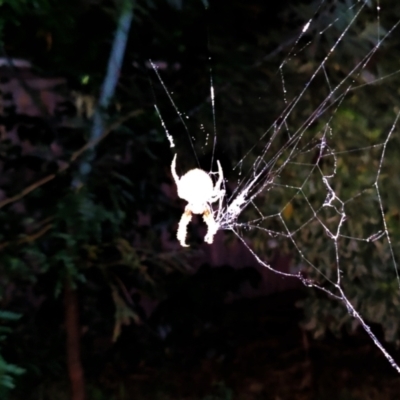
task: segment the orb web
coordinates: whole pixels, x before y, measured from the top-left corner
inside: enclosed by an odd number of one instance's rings
[[[278,49],[254,66],[259,68],[269,57],[282,57],[276,75],[281,88],[282,111],[270,126],[235,164],[232,172],[237,178],[225,182],[228,194],[220,206],[214,209],[214,216],[221,230],[232,232],[247,248],[260,264],[278,274],[299,279],[305,285],[323,292],[330,301],[337,301],[344,306],[345,314],[338,322],[339,326],[362,327],[394,368],[400,373],[400,368],[365,321],[378,322],[385,312],[389,315],[383,324],[386,338],[392,341],[400,331],[397,308],[400,301],[400,281],[397,262],[399,249],[396,243],[399,210],[395,207],[399,180],[393,173],[398,162],[394,154],[399,144],[398,137],[399,102],[394,88],[400,69],[380,71],[371,66],[374,57],[391,57],[390,49],[398,34],[400,21],[392,21],[389,26],[382,26],[384,11],[379,3],[371,0],[338,2],[332,12],[331,2],[323,0],[308,7],[304,18],[292,40],[284,41]],[[370,280],[381,281],[379,296],[386,295],[388,304],[377,313],[372,301],[358,301],[360,286]],[[276,271],[268,262],[269,248],[295,255],[290,272]],[[220,134],[216,120],[218,114],[215,102],[218,92],[211,77],[209,102],[213,111],[212,126],[214,139],[211,145],[213,163]],[[198,145],[186,125],[183,117],[157,70],[156,64],[152,64],[188,135],[198,164]],[[358,52],[352,64],[345,69],[340,64],[340,54],[345,54],[354,48],[354,41]],[[304,83],[294,85],[291,77],[294,69],[303,71]],[[328,44],[322,55],[315,50],[321,41]],[[381,104],[379,97],[386,94],[392,96]],[[370,113],[371,100],[376,106],[375,114]],[[312,62],[306,62],[312,52],[317,54]],[[200,126],[200,132],[207,141],[208,136]],[[170,141],[172,133],[166,131]],[[384,117],[375,117],[384,112]]]

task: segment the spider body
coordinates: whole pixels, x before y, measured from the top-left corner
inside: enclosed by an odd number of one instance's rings
[[[221,200],[225,193],[221,186],[223,179],[223,173],[219,161],[217,161],[218,167],[218,179],[215,186],[210,176],[204,170],[196,168],[189,171],[180,178],[176,172],[176,154],[171,165],[171,172],[177,187],[178,196],[188,202],[178,226],[177,238],[182,246],[186,247],[187,226],[191,220],[193,214],[202,214],[203,218],[207,225],[208,229],[205,239],[207,243],[211,244],[218,229],[218,225],[214,219],[212,211],[211,204],[217,200]]]

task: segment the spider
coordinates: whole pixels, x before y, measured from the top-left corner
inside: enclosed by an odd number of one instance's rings
[[[180,243],[183,247],[189,247],[186,243],[187,227],[192,218],[192,214],[202,214],[205,222],[208,228],[204,241],[210,244],[213,243],[213,239],[218,229],[218,223],[214,220],[211,204],[212,203],[222,199],[225,194],[225,190],[221,189],[221,185],[223,181],[223,172],[219,161],[217,161],[219,178],[214,186],[210,175],[203,170],[196,168],[190,170],[180,178],[176,171],[176,160],[177,156],[175,153],[171,166],[171,172],[177,187],[178,196],[188,202],[178,225],[177,238]]]

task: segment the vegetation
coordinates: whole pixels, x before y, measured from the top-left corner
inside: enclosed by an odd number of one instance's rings
[[[235,396],[224,367],[235,358],[234,349],[242,343],[234,329],[248,321],[258,339],[265,333],[257,332],[257,323],[267,330],[279,325],[279,315],[271,316],[271,324],[262,325],[263,307],[255,317],[227,302],[246,284],[256,288],[261,278],[253,268],[209,267],[199,245],[183,251],[173,238],[183,205],[173,198],[169,167],[173,155],[154,106],[155,102],[169,131],[173,133],[183,167],[194,167],[191,136],[201,165],[209,165],[213,146],[212,133],[206,143],[205,132],[213,132],[213,118],[209,95],[211,66],[216,95],[217,157],[221,161],[227,181],[238,179],[233,166],[252,148],[243,170],[249,169],[266,145],[260,138],[286,106],[285,100],[300,92],[344,30],[336,24],[319,39],[319,32],[332,20],[350,27],[343,46],[339,46],[325,67],[333,88],[349,75],[354,83],[344,102],[309,125],[303,139],[306,145],[329,125],[336,137],[331,141],[337,151],[371,147],[359,157],[348,151],[337,166],[341,197],[352,200],[347,207],[348,214],[357,213],[342,233],[354,238],[383,216],[375,195],[369,189],[375,180],[380,151],[371,146],[386,139],[398,112],[398,74],[376,85],[364,83],[398,72],[399,42],[392,34],[361,72],[352,70],[400,18],[400,4],[393,0],[378,15],[370,4],[355,25],[350,25],[349,2],[338,1],[323,9],[297,47],[306,49],[295,56],[284,58],[299,35],[298,28],[312,17],[319,2],[295,1],[267,7],[262,1],[243,2],[169,1],[4,0],[0,2],[1,67],[0,208],[0,399],[128,399],[135,390],[126,377],[144,380],[152,398],[168,398],[231,399]],[[376,247],[342,238],[341,257],[345,270],[344,289],[365,319],[382,328],[386,341],[399,344],[399,294],[389,246],[376,241]],[[289,298],[302,306],[303,327],[317,337],[355,333],[357,327],[347,309],[321,292],[309,290]],[[397,191],[399,183],[398,135],[393,135],[382,167],[380,186],[386,221],[396,256],[400,237]],[[311,224],[302,229],[301,243],[317,270],[301,264],[303,274],[322,285],[325,278],[334,279],[333,244],[320,225]],[[329,94],[319,75],[287,120],[290,132],[298,129]],[[134,12],[115,90],[105,91],[110,51],[121,43],[115,34],[123,17]],[[302,261],[294,247],[279,241],[279,252],[267,246],[265,239],[253,231],[247,236],[259,256],[269,261],[283,255],[299,266]],[[279,211],[293,194],[276,184],[259,197],[257,204],[265,215]],[[188,372],[201,362],[206,381],[204,392],[194,394],[179,388]],[[187,114],[188,135],[149,63],[150,59],[160,66],[162,77],[180,110]],[[298,188],[304,183],[310,170],[288,166],[277,179]],[[304,193],[314,206],[327,195],[320,177],[312,174]],[[289,228],[300,226],[307,217],[300,197],[284,213]],[[273,144],[268,154],[277,154],[288,139],[284,135]],[[28,70],[16,67],[15,59],[29,60],[34,66]],[[157,390],[145,380],[155,376],[158,370],[161,383]],[[175,370],[180,383],[169,382],[168,368]],[[255,387],[252,398],[259,398],[269,390]],[[305,164],[308,158],[300,152],[295,161]],[[287,93],[282,96],[281,66]],[[307,334],[290,326],[299,338]],[[329,162],[318,165],[322,170],[331,168]],[[244,219],[258,218],[250,210]],[[209,373],[207,359],[217,373]],[[258,344],[255,349],[268,350]]]

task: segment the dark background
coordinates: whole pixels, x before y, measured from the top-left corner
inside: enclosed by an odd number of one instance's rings
[[[262,267],[231,232],[219,231],[212,246],[203,243],[205,228],[198,217],[189,227],[189,249],[181,248],[174,237],[185,203],[177,198],[169,167],[176,150],[179,174],[196,166],[195,156],[206,171],[209,167],[213,145],[213,112],[209,98],[211,76],[216,94],[215,111],[217,138],[215,157],[221,161],[229,195],[240,177],[234,166],[243,159],[243,177],[269,143],[266,160],[279,155],[274,172],[281,186],[271,185],[257,199],[257,206],[265,216],[281,213],[293,232],[310,217],[304,197],[296,197],[283,185],[303,186],[311,165],[328,172],[332,162],[318,160],[318,147],[327,122],[332,133],[328,145],[345,154],[338,158],[335,186],[347,203],[348,221],[341,234],[366,237],[382,228],[381,204],[391,239],[356,244],[345,238],[338,239],[344,290],[391,354],[399,360],[399,291],[390,250],[397,258],[400,236],[398,198],[398,132],[395,128],[382,165],[379,144],[385,142],[398,110],[399,30],[391,31],[378,50],[377,43],[400,20],[400,5],[394,0],[385,3],[378,14],[375,3],[367,4],[353,24],[349,23],[361,5],[354,1],[308,1],[211,1],[206,9],[203,1],[137,1],[115,96],[104,114],[111,132],[96,145],[89,174],[79,187],[73,186],[85,156],[74,157],[89,140],[93,111],[104,77],[121,6],[118,1],[7,1],[1,6],[0,127],[0,292],[1,320],[0,397],[6,399],[77,400],[71,373],[78,364],[84,372],[84,390],[88,399],[219,399],[397,399],[399,376],[341,303],[322,292],[304,287],[297,278],[285,278]],[[334,243],[319,224],[305,225],[296,241],[316,270],[304,262],[288,238],[271,236],[260,230],[237,231],[263,260],[280,272],[297,272],[335,293],[327,277],[335,282]],[[296,152],[292,161],[303,164],[278,170],[289,135],[306,123],[305,133],[298,145],[311,151]],[[305,197],[315,208],[327,198],[320,174],[312,172]],[[159,67],[159,72],[180,111],[188,115],[186,131],[149,62],[151,58]],[[331,95],[326,76],[332,88],[340,85],[327,111],[317,117],[314,110]],[[287,116],[287,126],[271,141],[263,133]],[[157,106],[177,146],[171,150],[153,104]],[[309,89],[288,116],[284,109],[308,83]],[[310,80],[345,29],[346,35],[314,79]],[[259,217],[251,206],[240,217],[245,223]],[[380,166],[380,198],[372,190]],[[346,91],[348,77],[353,86],[337,108],[339,96]],[[274,220],[265,227],[283,233],[283,228]],[[311,17],[313,22],[306,34],[300,38],[301,29]],[[70,331],[76,329],[78,342],[68,341]],[[30,68],[18,65],[18,59],[30,61]],[[78,354],[74,364],[68,356]]]

